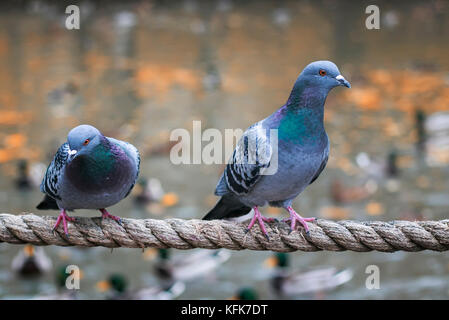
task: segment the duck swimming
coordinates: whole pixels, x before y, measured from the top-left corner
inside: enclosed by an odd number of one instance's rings
[[[152,287],[144,288],[136,290],[129,290],[128,285],[128,281],[124,275],[118,273],[109,275],[108,280],[100,281],[97,285],[97,289],[102,292],[109,292],[107,299],[112,300],[171,300],[176,298],[184,292],[185,288],[185,283],[178,281],[176,281],[166,286],[161,286],[157,285]]]
[[[289,270],[290,262],[288,254],[284,253],[277,253],[266,261],[268,265],[276,268],[271,278],[270,285],[276,295],[289,297],[304,294],[316,293],[318,292],[331,290],[351,280],[353,276],[353,272],[349,269],[341,270],[340,271],[333,267],[321,267],[308,271],[303,272],[296,270]]]
[[[11,268],[14,272],[20,276],[25,277],[33,277],[41,275],[48,272],[52,269],[53,265],[51,260],[45,253],[44,249],[40,247],[35,247],[31,244],[27,244],[13,259],[11,264]]]
[[[58,267],[55,277],[55,281],[57,289],[57,293],[46,295],[40,295],[33,298],[33,300],[74,300],[79,299],[78,292],[80,290],[72,289],[68,289],[66,283],[68,277],[72,275],[76,276],[81,277],[81,270],[78,274],[71,272],[67,272],[68,268],[68,265]]]
[[[172,259],[169,249],[159,249],[158,254],[158,261],[155,267],[155,272],[158,277],[163,280],[169,279],[173,280],[188,281],[204,276],[210,273],[222,264],[228,260],[231,255],[229,251],[221,249],[212,251],[210,250],[199,250],[191,254],[176,257]]]

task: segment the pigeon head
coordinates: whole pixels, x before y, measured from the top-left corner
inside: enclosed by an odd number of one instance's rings
[[[340,86],[351,87],[350,83],[341,75],[339,69],[333,62],[329,61],[317,61],[313,62],[306,66],[298,78],[297,82],[300,82],[304,87],[313,88],[313,87],[327,89],[328,91],[335,87]]]
[[[88,152],[100,143],[100,139],[102,135],[100,131],[94,127],[89,125],[81,125],[74,128],[69,132],[68,136],[67,141],[69,145],[70,151],[69,153],[72,158],[76,155]]]

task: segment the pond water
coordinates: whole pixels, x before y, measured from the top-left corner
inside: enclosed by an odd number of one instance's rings
[[[201,218],[216,201],[213,192],[223,165],[174,165],[167,152],[170,132],[178,127],[192,131],[193,121],[201,121],[202,129],[244,129],[283,105],[299,72],[311,61],[325,59],[335,61],[353,89],[336,88],[327,98],[325,115],[326,127],[331,143],[330,162],[320,178],[295,200],[294,207],[304,215],[333,219],[378,220],[440,220],[448,217],[449,164],[449,131],[428,129],[427,155],[416,147],[419,135],[415,121],[417,110],[447,125],[444,114],[449,110],[449,4],[445,1],[393,3],[381,3],[381,30],[366,30],[365,25],[367,3],[320,1],[248,2],[240,5],[230,1],[191,1],[173,3],[137,1],[105,5],[92,1],[82,2],[80,31],[64,29],[65,6],[43,1],[35,1],[17,6],[3,4],[0,13],[0,212],[14,213],[33,212],[46,215],[58,212],[36,212],[35,207],[42,197],[37,185],[26,192],[16,189],[17,167],[22,158],[28,161],[30,174],[36,180],[72,127],[82,123],[93,124],[106,135],[132,142],[142,153],[141,177],[158,179],[169,196],[163,201],[144,208],[135,206],[133,199],[138,191],[109,210],[112,214],[138,218]],[[330,291],[300,295],[293,298],[330,299],[449,299],[449,258],[447,253],[422,251],[418,253],[339,252],[291,253],[292,269],[307,270],[322,266],[353,270],[354,276],[349,282]],[[123,273],[129,280],[131,289],[154,285],[158,281],[152,272],[155,261],[138,249],[74,248],[46,247],[45,251],[55,265],[76,264],[83,270],[80,293],[83,298],[104,298],[94,285],[112,273]],[[261,298],[275,298],[268,285],[271,272],[264,264],[271,252],[237,251],[212,274],[188,283],[181,299],[213,299],[230,297],[242,286],[253,286]],[[11,260],[24,246],[0,244],[0,299],[27,298],[54,291],[54,271],[38,279],[24,280],[12,274]],[[378,265],[380,272],[380,290],[368,290],[365,285],[368,265]],[[384,174],[388,157],[396,157],[399,174],[391,176]],[[98,216],[99,212],[80,210],[75,215]],[[262,212],[277,216],[285,213],[263,207]],[[173,250],[173,255],[181,256],[193,253]]]

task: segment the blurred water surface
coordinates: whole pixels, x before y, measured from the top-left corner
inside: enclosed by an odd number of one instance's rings
[[[294,206],[306,216],[363,220],[426,219],[435,220],[447,218],[449,182],[448,132],[438,133],[438,140],[427,141],[429,155],[423,155],[417,148],[416,109],[427,115],[449,110],[449,2],[442,1],[381,2],[381,29],[369,31],[364,26],[368,2],[320,1],[245,2],[188,0],[179,2],[145,1],[103,4],[86,0],[81,3],[81,30],[64,29],[64,2],[38,1],[0,4],[0,138],[0,211],[12,213],[32,212],[42,196],[36,185],[31,191],[19,191],[15,186],[19,160],[27,159],[30,172],[39,178],[39,168],[47,164],[72,127],[82,123],[94,124],[106,135],[129,141],[138,147],[142,155],[141,177],[160,179],[164,190],[178,199],[144,209],[135,206],[132,199],[136,192],[111,209],[111,213],[127,217],[156,217],[201,218],[216,201],[213,191],[222,169],[221,165],[175,165],[170,162],[167,144],[171,130],[178,128],[192,129],[192,120],[202,120],[202,129],[244,128],[270,114],[284,103],[298,74],[308,62],[323,59],[333,60],[353,86],[351,90],[335,89],[327,99],[325,121],[331,144],[330,162],[321,177],[295,201]],[[348,283],[330,292],[296,297],[300,298],[365,299],[447,299],[449,295],[449,261],[447,253],[340,253],[291,253],[293,268],[305,270],[320,266],[334,266],[340,269],[351,268],[356,276]],[[95,248],[90,249],[47,247],[46,251],[56,266],[69,263],[79,265],[84,273],[80,291],[83,298],[103,298],[94,285],[112,272],[121,272],[129,278],[131,288],[157,283],[151,271],[154,261],[147,261],[140,250]],[[255,286],[261,298],[274,298],[267,285],[270,271],[262,265],[270,252],[237,252],[212,275],[189,283],[181,298],[228,298],[241,286]],[[36,280],[21,280],[10,272],[11,259],[22,247],[0,243],[0,298],[28,298],[41,293],[54,291],[52,273]],[[379,266],[381,273],[381,290],[367,290],[365,268],[373,264]],[[386,178],[384,168],[389,155],[396,158],[400,175]],[[76,215],[100,215],[96,212],[81,210]],[[280,211],[264,208],[263,212],[278,216]],[[175,255],[190,254],[177,251]]]

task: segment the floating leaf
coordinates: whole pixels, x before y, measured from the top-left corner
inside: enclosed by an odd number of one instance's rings
[[[26,138],[23,134],[18,133],[16,134],[12,134],[5,137],[4,142],[5,146],[8,148],[18,148],[23,147],[27,139]]]
[[[322,207],[320,211],[320,215],[325,218],[332,219],[346,219],[350,217],[351,212],[349,209],[340,207]]]
[[[281,208],[277,207],[268,207],[266,211],[268,214],[273,215],[277,215],[281,214],[282,210]]]
[[[161,204],[166,207],[170,207],[176,205],[179,201],[179,197],[174,193],[167,193],[162,197]]]
[[[371,202],[366,205],[365,210],[369,215],[377,216],[378,215],[383,215],[384,213],[384,208],[382,204],[378,202]]]

